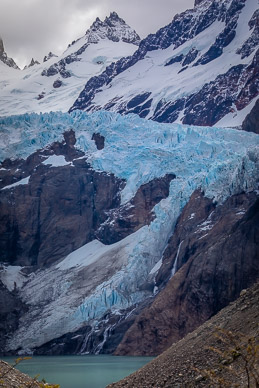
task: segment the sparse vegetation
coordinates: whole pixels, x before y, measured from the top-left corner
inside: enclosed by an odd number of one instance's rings
[[[197,370],[201,379],[208,380],[213,387],[250,388],[259,388],[259,349],[258,338],[252,337],[248,337],[241,333],[237,333],[230,331],[228,331],[218,328],[215,334],[217,341],[217,346],[211,347],[208,348],[219,356],[218,364],[213,366],[211,369]],[[240,381],[233,383],[233,380]]]
[[[30,359],[32,357],[20,357],[15,360],[15,362],[11,365],[5,362],[1,361],[0,364],[0,387],[5,388],[60,388],[60,385],[56,384],[50,384],[46,383],[45,378],[38,382],[39,374],[33,378],[31,378],[14,368],[23,361]]]

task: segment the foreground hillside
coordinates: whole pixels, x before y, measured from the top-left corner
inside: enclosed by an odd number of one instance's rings
[[[242,291],[240,298],[222,310],[214,317],[171,347],[166,351],[141,369],[130,376],[117,383],[109,385],[109,388],[119,388],[126,387],[133,388],[168,387],[216,387],[220,386],[237,387],[246,387],[248,382],[243,356],[250,361],[248,365],[250,380],[250,387],[256,387],[255,380],[252,375],[253,372],[257,377],[257,385],[259,381],[258,371],[259,363],[258,347],[259,343],[259,332],[258,328],[259,316],[259,282],[251,288]],[[257,346],[257,352],[253,363],[250,356]],[[220,341],[220,336],[225,342]],[[220,355],[218,351],[225,353]]]

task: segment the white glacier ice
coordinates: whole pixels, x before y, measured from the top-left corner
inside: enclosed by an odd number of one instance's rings
[[[37,149],[48,145],[52,142],[62,138],[62,133],[72,128],[75,132],[77,140],[76,146],[87,154],[87,161],[96,170],[108,172],[126,180],[126,185],[122,192],[122,202],[126,203],[136,192],[141,185],[169,173],[174,173],[177,178],[171,181],[169,196],[154,207],[156,217],[149,226],[145,226],[118,243],[106,246],[95,240],[69,255],[57,264],[31,275],[26,284],[19,289],[20,296],[31,307],[22,319],[19,329],[8,343],[9,349],[15,349],[20,346],[24,348],[38,346],[65,333],[74,331],[87,323],[93,326],[105,313],[129,307],[152,295],[152,291],[145,289],[144,284],[154,278],[169,237],[172,233],[178,216],[194,190],[201,187],[207,196],[219,202],[236,193],[258,189],[259,161],[259,135],[230,129],[185,126],[178,124],[161,124],[141,119],[135,115],[122,116],[116,113],[101,111],[90,114],[80,111],[69,114],[55,113],[37,115],[35,114],[0,118],[1,134],[1,141],[0,161],[8,156],[14,158],[27,156]],[[98,132],[105,137],[105,149],[97,150],[91,135]]]

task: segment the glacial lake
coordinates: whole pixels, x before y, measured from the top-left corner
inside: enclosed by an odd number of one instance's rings
[[[153,359],[153,357],[135,357],[121,356],[99,355],[84,355],[82,356],[34,356],[29,360],[22,361],[16,368],[32,377],[39,375],[38,381],[44,378],[49,383],[60,384],[60,388],[103,388],[112,382],[116,382],[132,373]],[[3,360],[12,364],[16,358],[13,357],[2,357]]]

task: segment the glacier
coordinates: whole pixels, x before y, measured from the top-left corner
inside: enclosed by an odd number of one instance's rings
[[[230,196],[238,193],[258,190],[259,172],[259,135],[230,128],[200,127],[177,124],[162,124],[142,119],[133,114],[125,116],[112,112],[100,111],[90,114],[80,111],[68,113],[29,114],[0,118],[0,160],[7,158],[25,158],[38,149],[46,147],[55,141],[63,139],[63,132],[72,128],[76,136],[76,147],[84,152],[93,169],[113,174],[126,180],[126,184],[121,193],[121,203],[127,203],[134,195],[140,186],[167,173],[174,173],[177,178],[171,181],[169,196],[154,207],[156,217],[152,222],[126,238],[114,244],[106,246],[97,241],[93,241],[69,255],[59,263],[30,275],[26,279],[26,283],[21,282],[17,285],[21,299],[30,306],[29,311],[21,319],[20,326],[8,343],[10,351],[20,347],[25,351],[43,344],[68,332],[73,332],[87,324],[94,328],[98,321],[109,311],[119,315],[121,310],[133,306],[154,294],[156,285],[154,281],[155,275],[161,263],[161,258],[179,215],[195,189],[199,188],[217,203],[221,203]],[[105,137],[105,147],[98,151],[92,136],[96,132]],[[148,282],[155,288],[151,291],[143,286]],[[78,281],[79,274],[84,281],[79,288]],[[98,268],[98,277],[93,276],[93,269]],[[2,281],[10,282],[6,274]]]

